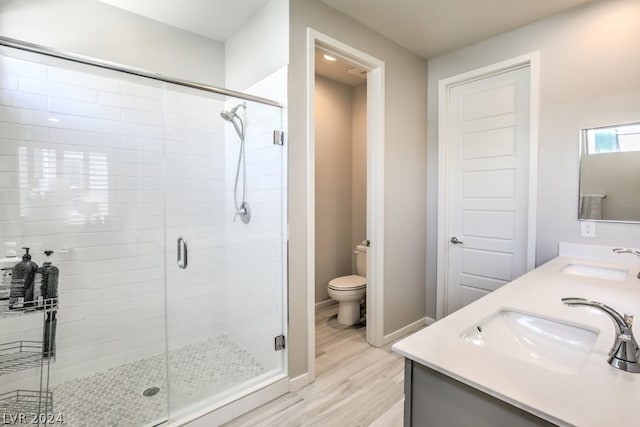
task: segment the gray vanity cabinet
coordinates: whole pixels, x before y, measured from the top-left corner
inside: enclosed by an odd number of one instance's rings
[[[538,426],[552,426],[555,425],[532,414],[487,394],[413,361],[405,358],[405,384],[404,427],[458,427],[462,426],[487,427],[515,426],[519,427]]]

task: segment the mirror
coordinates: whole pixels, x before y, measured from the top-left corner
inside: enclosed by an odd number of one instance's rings
[[[624,222],[640,222],[640,122],[589,129],[583,129],[581,133],[579,195],[579,206],[578,219],[585,220]]]

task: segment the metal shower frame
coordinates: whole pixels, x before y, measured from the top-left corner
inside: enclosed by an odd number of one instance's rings
[[[51,57],[68,60],[79,63],[142,77],[208,92],[273,106],[279,108],[283,108],[282,104],[273,100],[248,94],[241,92],[195,82],[166,76],[145,70],[99,59],[67,52],[11,38],[0,36],[0,45],[21,50],[44,55]]]

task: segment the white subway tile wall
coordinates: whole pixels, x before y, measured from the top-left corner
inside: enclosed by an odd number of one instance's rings
[[[42,263],[44,249],[54,249],[54,259],[61,271],[59,287],[60,305],[58,316],[56,361],[52,370],[52,381],[57,383],[80,377],[165,350],[164,238],[164,207],[163,174],[164,143],[162,127],[163,85],[157,82],[131,83],[128,77],[61,62],[31,60],[3,55],[0,62],[1,81],[8,82],[0,93],[0,193],[0,240],[31,247],[34,261]],[[5,334],[14,329],[3,323],[0,329],[0,342],[9,339]],[[11,376],[9,384],[30,376],[23,373]],[[17,339],[22,328],[17,324],[10,338]],[[30,315],[23,317],[35,332]]]
[[[238,110],[246,124],[246,146],[247,200],[251,207],[252,218],[248,224],[244,224],[238,219],[227,228],[226,244],[227,250],[226,262],[228,291],[225,299],[231,308],[228,317],[231,321],[228,333],[245,349],[262,362],[267,370],[277,370],[282,368],[282,352],[274,352],[274,337],[286,332],[284,315],[286,306],[286,221],[287,144],[281,146],[273,144],[273,130],[286,130],[285,116],[280,110],[248,102],[246,110]],[[227,209],[225,213],[227,223],[233,220],[234,212],[233,189],[239,145],[239,140],[232,126],[228,124],[226,130],[226,181],[225,190]],[[287,68],[283,67],[245,90],[247,93],[275,100],[286,105]],[[228,101],[227,109],[238,104]]]
[[[172,349],[225,334],[271,369],[283,369],[282,353],[273,351],[273,337],[283,332],[283,310],[285,298],[286,148],[272,144],[272,130],[283,128],[281,109],[248,102],[247,112],[247,167],[249,198],[254,217],[248,225],[233,221],[233,185],[238,147],[237,136],[218,115],[225,105],[221,97],[162,83],[58,61],[18,57],[6,49],[0,56],[0,252],[7,241],[30,247],[35,262],[42,264],[44,250],[53,249],[55,263],[60,269],[57,353],[51,376],[55,384],[160,353]],[[0,342],[37,337],[38,323],[35,315],[0,320]],[[281,69],[250,89],[257,95],[284,100],[286,92],[286,69]],[[180,235],[189,242],[189,267],[185,271],[176,267],[176,244]],[[3,376],[0,393],[11,390],[21,381],[36,380],[24,374]]]

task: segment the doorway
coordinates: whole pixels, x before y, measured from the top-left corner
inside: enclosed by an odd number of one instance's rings
[[[311,213],[308,220],[307,269],[308,351],[309,381],[315,380],[315,323],[316,287],[316,234],[317,230],[316,205],[316,183],[317,179],[316,162],[316,56],[314,52],[318,49],[366,73],[366,206],[365,236],[360,239],[371,241],[367,253],[366,326],[366,339],[369,344],[376,346],[383,345],[382,324],[383,314],[382,310],[383,244],[383,200],[384,164],[383,160],[384,144],[384,62],[330,37],[308,28],[307,46],[308,56],[307,90],[308,96],[307,120],[309,124],[307,136],[308,142],[307,210]]]
[[[537,55],[527,56],[441,81],[440,86],[439,194],[438,273],[438,319],[478,299],[532,269],[535,262],[536,143],[537,81]]]
[[[366,222],[366,71],[349,64],[319,48],[316,48],[315,109],[315,177],[315,243],[316,247],[315,266],[315,295],[316,309],[335,303],[328,293],[327,283],[338,277],[358,274],[365,277],[366,272],[357,272],[355,248],[367,239]]]

